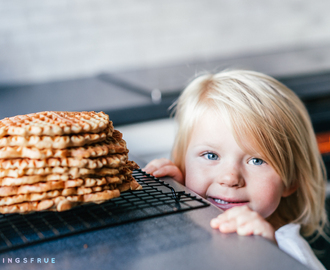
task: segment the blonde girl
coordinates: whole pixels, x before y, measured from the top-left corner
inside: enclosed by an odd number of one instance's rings
[[[181,95],[175,105],[175,114],[178,124],[178,130],[172,153],[172,161],[165,159],[152,160],[143,170],[157,177],[171,176],[224,211],[225,212],[211,221],[211,226],[225,233],[236,232],[241,235],[260,235],[274,242],[282,249],[306,265],[314,269],[325,269],[317,259],[308,244],[302,236],[310,236],[316,233],[323,235],[327,218],[325,208],[325,194],[326,174],[313,129],[307,110],[295,93],[273,78],[257,72],[238,70],[230,70],[214,74],[203,75],[191,82]]]

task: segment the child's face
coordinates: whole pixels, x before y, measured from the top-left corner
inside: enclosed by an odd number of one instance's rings
[[[210,110],[196,123],[186,154],[185,161],[186,174],[185,183],[187,187],[209,200],[212,203],[224,210],[231,208],[235,206],[246,205],[261,215],[265,218],[271,215],[276,209],[280,203],[281,197],[285,195],[284,185],[280,177],[270,165],[260,158],[257,153],[255,155],[251,155],[242,150],[236,142],[231,132],[223,121]]]

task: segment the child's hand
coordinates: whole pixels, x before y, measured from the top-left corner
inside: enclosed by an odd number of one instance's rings
[[[259,235],[264,237],[276,243],[275,235],[275,231],[271,224],[268,222],[260,215],[256,212],[252,211],[249,207],[245,206],[238,206],[225,211],[226,212],[211,220],[210,224],[212,228],[217,229],[224,233],[230,233],[237,232],[237,234],[246,236],[247,235]]]
[[[148,163],[142,170],[156,177],[160,177],[169,176],[173,178],[177,181],[183,184],[183,176],[179,168],[171,161],[167,159],[163,158],[159,159],[156,159]]]

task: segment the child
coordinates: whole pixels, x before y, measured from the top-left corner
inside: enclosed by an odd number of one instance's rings
[[[280,248],[313,269],[325,269],[302,236],[310,236],[315,233],[324,235],[324,227],[327,221],[325,206],[325,193],[326,175],[310,119],[304,105],[294,93],[275,79],[260,73],[249,71],[233,70],[211,75],[204,75],[197,78],[183,91],[176,104],[175,111],[178,124],[178,130],[172,154],[173,160],[161,159],[151,161],[143,170],[157,177],[170,176],[205,198],[225,212],[211,221],[211,226],[225,233],[236,232],[241,235],[260,235],[278,244]]]

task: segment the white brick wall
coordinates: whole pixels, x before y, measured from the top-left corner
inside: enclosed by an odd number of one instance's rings
[[[330,44],[330,17],[327,13],[330,9],[330,1],[318,0],[311,1],[299,0],[177,0],[158,1],[152,0],[0,0],[0,83],[35,82],[92,75],[107,70],[109,71],[144,66],[159,65],[168,63],[237,55],[268,51],[280,48],[290,48]]]

